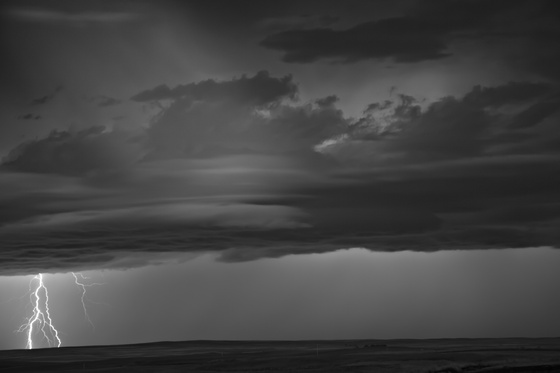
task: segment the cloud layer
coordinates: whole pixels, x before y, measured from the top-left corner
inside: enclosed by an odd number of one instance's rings
[[[3,160],[0,182],[1,275],[109,267],[130,267],[176,259],[183,253],[215,252],[221,261],[242,261],[360,247],[381,251],[422,251],[560,246],[560,140],[556,128],[560,117],[558,88],[550,82],[515,82],[493,87],[476,86],[463,97],[445,97],[427,104],[405,94],[368,105],[359,118],[350,118],[339,109],[334,95],[307,102],[297,102],[298,87],[290,76],[276,78],[265,72],[226,81],[209,80],[170,87],[162,85],[133,95],[132,101],[157,103],[161,109],[146,128],[134,132],[100,127],[77,131],[55,131],[44,138],[22,143]]]
[[[425,1],[401,2],[402,14],[365,21],[342,27],[324,24],[313,27],[303,27],[297,24],[271,33],[260,40],[260,47],[282,52],[282,61],[289,63],[310,63],[318,61],[349,63],[366,60],[385,60],[406,64],[445,59],[454,55],[460,55],[463,49],[475,44],[478,53],[499,55],[505,64],[548,77],[560,78],[559,61],[557,51],[559,47],[558,6],[554,1],[541,0],[533,1],[522,0],[508,1],[499,0],[490,2],[479,0],[461,1],[430,0]],[[466,55],[474,54],[471,49]]]

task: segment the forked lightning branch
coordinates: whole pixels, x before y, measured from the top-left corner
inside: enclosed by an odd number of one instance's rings
[[[38,274],[33,277],[30,282],[30,300],[32,307],[32,313],[20,327],[17,331],[26,335],[26,349],[32,349],[38,345],[38,341],[49,346],[47,347],[62,347],[62,342],[59,333],[53,322],[50,312],[49,303],[49,296],[48,289],[44,282],[43,274]],[[79,273],[72,272],[76,285],[82,289],[81,301],[86,321],[93,326],[93,323],[88,313],[86,305],[86,288],[93,286],[102,284],[100,283],[86,283],[82,281],[90,279]]]
[[[17,332],[25,332],[27,335],[27,340],[26,349],[33,349],[34,345],[33,340],[34,336],[40,332],[50,347],[60,347],[62,343],[59,337],[59,333],[53,324],[50,314],[49,305],[48,289],[45,287],[42,274],[38,274],[32,278],[30,286],[31,288],[36,281],[36,288],[31,294],[30,299],[33,306],[33,314],[27,319],[25,323],[20,326]]]

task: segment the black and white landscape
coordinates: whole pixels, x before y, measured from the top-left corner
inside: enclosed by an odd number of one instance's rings
[[[328,1],[108,0],[7,0],[0,3],[0,351],[0,366],[7,371],[119,370],[140,371],[340,371],[493,372],[558,371],[560,248],[560,3],[553,0],[367,0]]]
[[[373,372],[482,373],[507,373],[560,372],[560,339],[534,339],[512,338],[505,339],[368,340],[290,341],[209,341],[163,342],[133,345],[74,347],[56,349],[25,351],[0,351],[2,371],[8,373],[14,372],[18,373],[42,371],[47,372],[202,372],[317,372],[325,373],[338,372]]]

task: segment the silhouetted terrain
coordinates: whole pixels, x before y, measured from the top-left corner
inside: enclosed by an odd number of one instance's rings
[[[0,351],[0,371],[4,373],[13,372],[219,372],[421,372],[443,373],[464,372],[522,373],[529,372],[560,372],[560,338],[540,339],[513,338],[509,339],[450,339],[428,340],[351,340],[329,341],[208,341],[166,342],[131,345],[80,347],[70,347],[54,349],[20,350]]]

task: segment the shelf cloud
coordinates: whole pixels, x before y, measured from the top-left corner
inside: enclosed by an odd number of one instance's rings
[[[559,245],[560,197],[557,186],[560,182],[560,141],[554,129],[559,98],[555,86],[537,82],[512,82],[494,87],[475,86],[462,97],[445,97],[428,104],[405,94],[367,105],[360,117],[346,116],[334,94],[309,102],[299,102],[297,85],[290,76],[276,78],[264,70],[251,76],[220,81],[208,80],[170,87],[160,85],[134,95],[131,99],[139,102],[158,101],[162,106],[146,129],[131,131],[98,126],[76,131],[54,131],[42,138],[24,142],[12,149],[2,162],[0,227],[2,274],[17,274],[90,268],[119,268],[146,265],[179,254],[214,253],[225,263],[361,247],[376,251],[401,251],[476,250]]]

